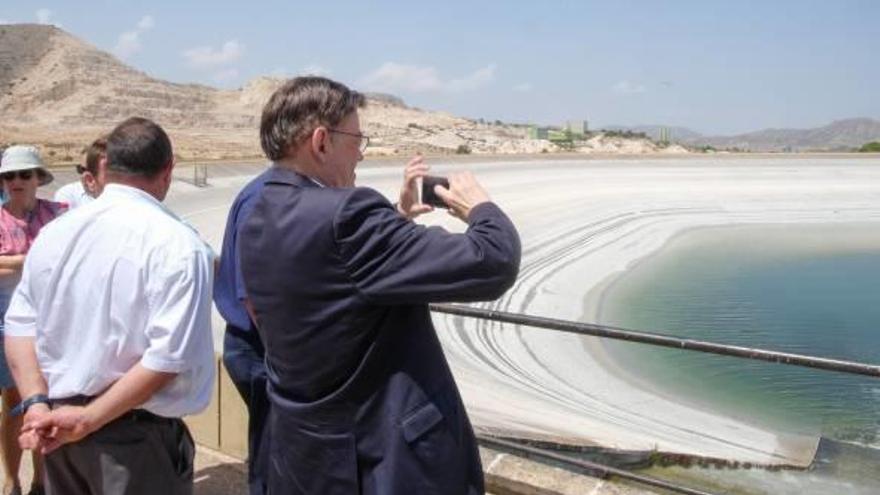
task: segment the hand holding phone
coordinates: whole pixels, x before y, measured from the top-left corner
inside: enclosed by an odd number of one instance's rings
[[[423,214],[428,213],[434,210],[432,206],[421,203],[421,191],[422,185],[421,178],[428,175],[430,168],[425,162],[421,154],[416,154],[407,164],[404,169],[403,179],[403,183],[401,187],[397,204],[398,212],[407,219],[413,219]]]
[[[466,222],[469,218],[472,209],[482,203],[490,201],[488,194],[479,183],[471,172],[452,173],[447,181],[448,185],[436,182],[431,185],[430,190],[435,193],[444,204],[443,208],[447,208],[450,214]],[[438,184],[444,187],[437,188],[438,194],[434,189]],[[445,178],[435,178],[445,182]]]
[[[448,209],[450,207],[435,193],[434,188],[436,185],[440,185],[447,189],[450,187],[448,179],[444,177],[434,176],[425,176],[421,178],[421,184],[419,187],[419,202],[436,207]]]

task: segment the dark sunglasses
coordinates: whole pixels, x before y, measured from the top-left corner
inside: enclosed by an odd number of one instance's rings
[[[22,180],[30,180],[34,174],[34,170],[23,170],[15,172],[7,172],[0,174],[0,178],[5,181],[10,181],[14,180],[16,176]]]

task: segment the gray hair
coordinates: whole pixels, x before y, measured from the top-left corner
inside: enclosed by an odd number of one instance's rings
[[[333,127],[337,125],[346,117],[367,104],[364,96],[340,83],[326,78],[310,76],[290,79],[274,93],[264,107],[261,118],[260,133],[261,146],[267,157],[272,161],[282,159],[319,126]]]

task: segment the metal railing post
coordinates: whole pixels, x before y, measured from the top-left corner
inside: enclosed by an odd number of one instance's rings
[[[193,182],[195,186],[200,187],[204,187],[208,185],[207,178],[207,166],[208,165],[204,164],[197,163],[193,165]]]

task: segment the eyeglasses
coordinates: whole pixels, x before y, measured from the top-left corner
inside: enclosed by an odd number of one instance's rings
[[[0,174],[0,178],[4,181],[12,181],[17,177],[22,180],[30,180],[34,174],[33,170],[22,170],[20,171],[7,172]]]
[[[361,133],[354,133],[333,129],[328,129],[329,132],[341,134],[356,137],[360,139],[359,145],[359,150],[362,154],[365,151],[369,144],[370,137]]]

